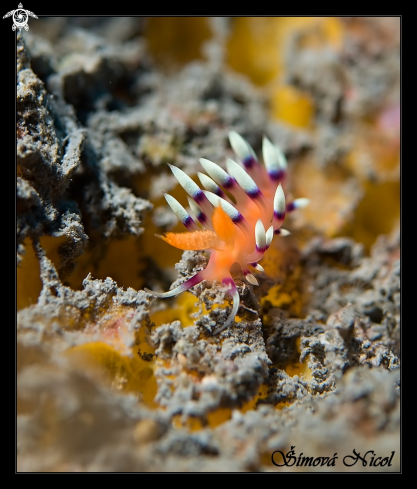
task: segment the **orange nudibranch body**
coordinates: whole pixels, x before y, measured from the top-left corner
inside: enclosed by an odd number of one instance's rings
[[[227,172],[211,161],[201,158],[200,161],[209,176],[199,173],[199,178],[205,190],[201,190],[190,177],[177,167],[169,165],[175,177],[190,197],[189,202],[196,221],[172,195],[164,194],[167,202],[189,232],[182,233],[167,233],[161,238],[173,246],[185,250],[210,250],[211,254],[207,267],[175,289],[165,293],[150,292],[158,297],[171,297],[196,285],[203,280],[220,281],[226,286],[233,298],[233,305],[231,313],[225,323],[213,333],[215,334],[226,328],[233,320],[239,307],[239,294],[229,271],[234,263],[239,264],[247,281],[257,286],[257,279],[249,272],[248,265],[252,266],[255,270],[262,271],[262,267],[257,264],[269,247],[274,234],[288,235],[288,231],[281,229],[286,213],[309,204],[307,199],[298,199],[286,205],[284,191],[281,184],[286,177],[287,163],[285,157],[279,148],[271,143],[266,137],[263,141],[263,156],[265,167],[259,163],[252,148],[240,135],[233,131],[229,135],[230,143],[241,164],[237,163],[230,159],[226,161]]]

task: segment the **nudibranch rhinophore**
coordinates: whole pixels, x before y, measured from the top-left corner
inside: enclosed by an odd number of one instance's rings
[[[259,271],[264,271],[258,263],[271,244],[274,234],[285,236],[290,233],[282,228],[286,213],[307,206],[309,199],[299,198],[286,204],[283,186],[287,171],[287,161],[281,150],[264,136],[262,149],[264,166],[260,164],[252,147],[236,131],[230,131],[229,136],[230,144],[241,165],[227,157],[226,162],[227,172],[216,164],[204,158],[200,158],[200,163],[208,175],[197,173],[204,191],[185,173],[175,166],[169,165],[173,174],[189,196],[188,201],[195,220],[175,198],[168,194],[164,194],[167,203],[188,231],[184,233],[168,233],[160,237],[171,245],[183,250],[209,250],[211,254],[207,267],[179,286],[165,293],[149,292],[159,298],[168,298],[187,290],[204,280],[223,282],[233,299],[233,305],[230,315],[223,325],[213,333],[217,334],[232,323],[237,313],[240,300],[236,285],[231,275],[230,269],[235,262],[239,264],[247,281],[254,285],[259,285],[249,268]]]

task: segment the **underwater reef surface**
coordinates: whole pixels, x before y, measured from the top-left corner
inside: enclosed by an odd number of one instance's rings
[[[399,18],[119,18],[31,18],[29,32],[17,32],[17,224],[17,471],[208,472],[275,471],[400,471],[400,139]],[[257,273],[258,288],[234,273],[241,303],[234,323],[216,336],[212,333],[229,315],[232,300],[224,286],[205,281],[173,299],[158,299],[143,289],[165,291],[184,282],[207,265],[207,252],[175,250],[154,235],[184,230],[162,196],[167,191],[186,206],[185,196],[166,164],[171,162],[196,180],[200,156],[224,165],[225,156],[234,157],[227,138],[232,129],[242,135],[260,156],[264,134],[282,149],[288,160],[287,196],[309,198],[310,205],[286,217],[284,226],[292,235],[276,236],[261,262],[264,272]]]

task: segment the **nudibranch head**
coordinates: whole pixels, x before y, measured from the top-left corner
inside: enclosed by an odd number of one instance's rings
[[[149,292],[158,297],[166,298],[174,296],[192,287],[205,280],[222,282],[226,286],[233,299],[233,307],[227,320],[215,333],[220,332],[232,323],[237,313],[239,305],[239,295],[230,271],[234,262],[239,264],[246,280],[253,285],[259,285],[256,279],[249,269],[264,271],[258,263],[271,245],[274,234],[285,236],[290,233],[282,228],[286,213],[308,205],[308,199],[297,199],[287,204],[283,187],[287,171],[287,161],[281,150],[264,136],[262,149],[264,165],[260,164],[251,146],[237,132],[233,131],[229,133],[230,144],[240,164],[229,158],[225,161],[227,172],[215,163],[203,158],[199,160],[207,174],[197,173],[204,191],[184,172],[173,165],[169,165],[175,177],[187,193],[191,211],[195,218],[173,197],[164,193],[167,203],[188,231],[184,233],[167,233],[161,238],[174,247],[185,250],[210,250],[211,254],[207,267],[174,289],[164,293]]]

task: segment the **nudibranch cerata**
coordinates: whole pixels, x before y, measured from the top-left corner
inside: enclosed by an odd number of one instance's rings
[[[238,262],[246,279],[250,284],[258,285],[258,281],[249,270],[265,271],[259,263],[271,244],[274,234],[285,236],[290,233],[282,228],[286,213],[306,206],[310,201],[301,197],[287,204],[283,188],[287,171],[287,161],[282,151],[264,136],[262,149],[264,165],[260,164],[252,147],[236,131],[231,131],[228,136],[231,146],[241,164],[227,157],[226,162],[227,172],[215,163],[200,157],[200,162],[207,174],[197,173],[204,191],[185,173],[175,165],[169,165],[172,172],[187,194],[190,207],[195,219],[190,214],[175,198],[168,194],[164,194],[166,201],[188,231],[184,233],[168,233],[160,237],[174,247],[184,250],[209,250],[211,254],[207,267],[177,287],[165,293],[159,293],[147,290],[157,297],[168,298],[187,290],[205,280],[223,282],[233,299],[233,306],[229,316],[223,325],[215,330],[216,334],[228,327],[233,321],[237,313],[240,301],[238,291],[230,271],[233,264]]]

